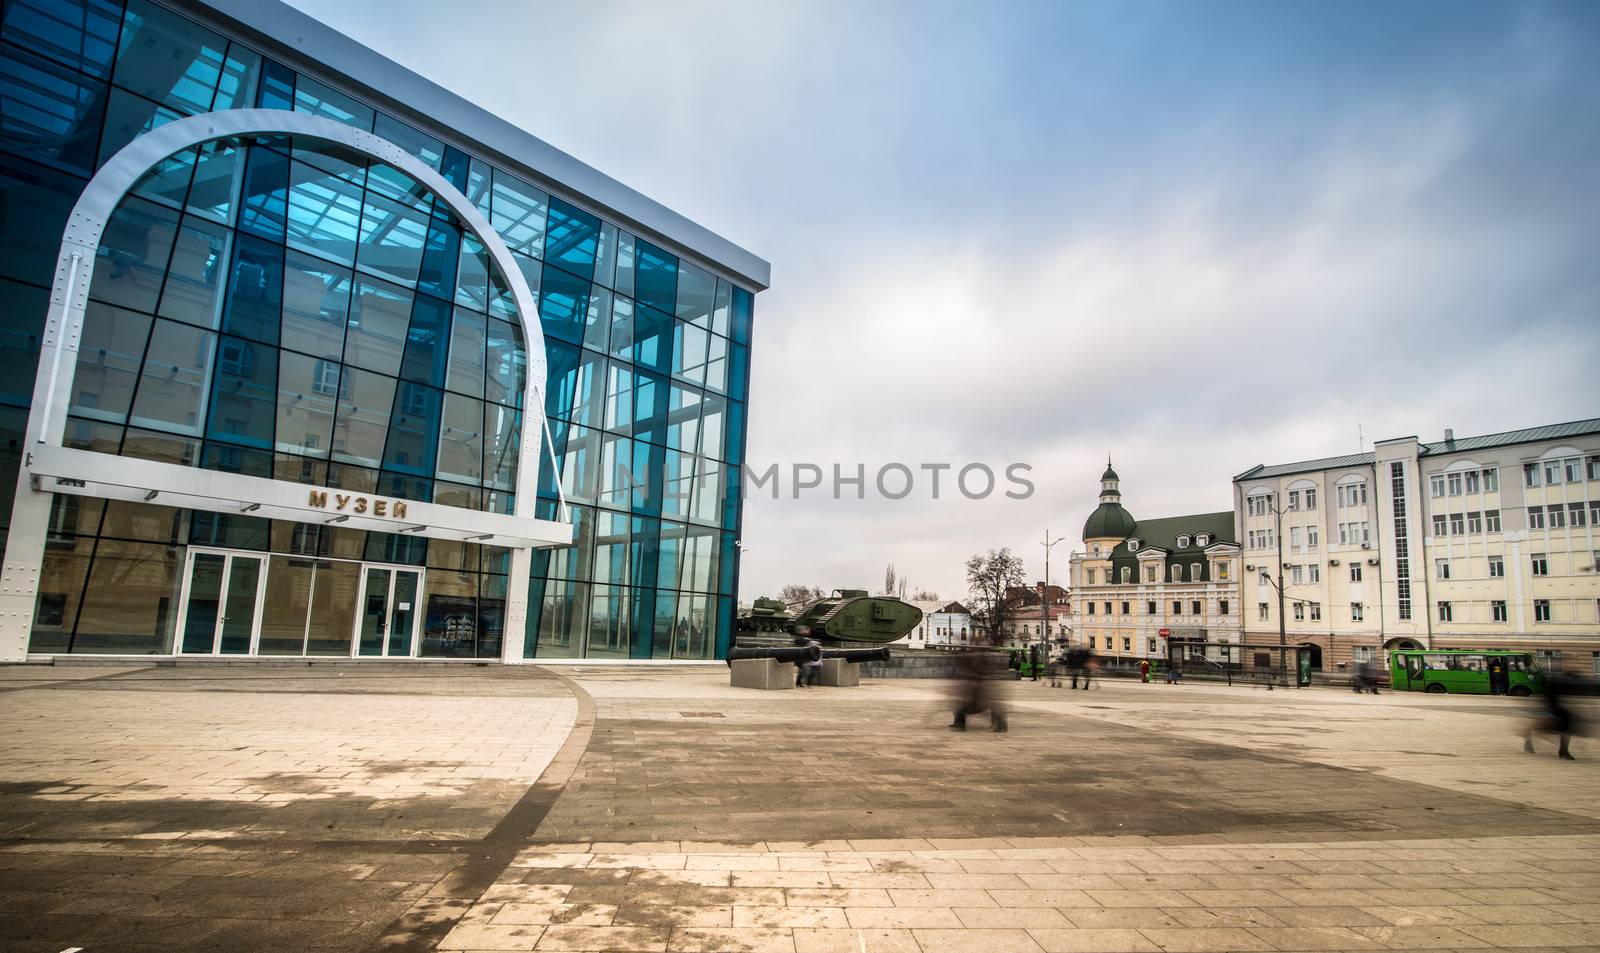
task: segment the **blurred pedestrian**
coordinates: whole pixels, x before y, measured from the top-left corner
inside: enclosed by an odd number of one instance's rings
[[[1093,675],[1099,666],[1099,660],[1097,655],[1091,650],[1085,650],[1083,661],[1083,689],[1088,690]]]
[[[956,731],[967,731],[967,715],[989,712],[993,732],[1006,732],[1008,728],[1003,702],[975,653],[964,653],[957,658],[957,676],[953,699],[954,717],[950,729]]]
[[[1146,658],[1140,660],[1139,668],[1142,682],[1148,684],[1150,681],[1150,661]]]
[[[808,640],[806,648],[813,650],[810,657],[797,664],[797,671],[796,688],[816,687],[820,682],[820,673],[822,665],[820,643],[815,640]]]
[[[1381,678],[1381,674],[1375,661],[1368,659],[1359,663],[1358,674],[1358,686],[1374,695],[1379,695],[1379,685]]]
[[[1525,737],[1525,752],[1534,753],[1533,737],[1534,731],[1546,731],[1558,736],[1558,757],[1567,760],[1576,760],[1569,750],[1571,736],[1580,730],[1577,714],[1571,707],[1567,697],[1571,692],[1572,686],[1563,673],[1555,672],[1547,675],[1544,680],[1540,708],[1532,719]]]

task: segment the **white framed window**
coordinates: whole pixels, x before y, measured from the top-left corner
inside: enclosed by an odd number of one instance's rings
[[[1136,552],[1139,547],[1139,540],[1136,538],[1131,538],[1127,540],[1127,547],[1130,552]]]
[[[1260,571],[1260,585],[1267,586],[1272,584],[1270,574],[1268,570],[1264,569]]]
[[[1286,496],[1286,511],[1297,511],[1300,507],[1300,490],[1288,490]]]
[[[1500,510],[1486,510],[1484,513],[1484,528],[1486,533],[1497,533],[1501,532]]]
[[[1482,516],[1481,512],[1474,511],[1466,514],[1467,533],[1478,534],[1482,532],[1483,528]]]
[[[1192,582],[1198,582],[1203,580],[1203,566],[1200,562],[1190,563],[1189,569],[1190,571],[1189,580]]]
[[[1508,619],[1507,604],[1505,600],[1491,600],[1491,616],[1493,622],[1506,622]]]
[[[1474,470],[1465,471],[1464,477],[1465,481],[1465,492],[1469,494],[1475,494],[1480,492],[1481,482],[1480,475],[1480,471]]]
[[[1290,528],[1291,535],[1290,544],[1292,551],[1299,551],[1302,547],[1302,528],[1297,526]]]
[[[1435,498],[1443,497],[1445,494],[1445,477],[1441,474],[1435,474],[1430,477],[1430,495]]]
[[[1320,602],[1310,602],[1309,607],[1310,621],[1320,621],[1322,616],[1322,608]]]
[[[1264,602],[1258,604],[1258,617],[1260,621],[1267,621],[1269,618],[1269,604]]]
[[[1145,574],[1146,582],[1151,583],[1157,582],[1157,568],[1154,564],[1145,566]]]
[[[1449,559],[1435,559],[1436,578],[1442,580],[1447,580],[1451,578],[1450,570],[1451,566]]]
[[[1487,557],[1489,577],[1494,578],[1504,577],[1505,573],[1503,556],[1499,555],[1491,555]]]
[[[1566,482],[1572,483],[1581,482],[1582,480],[1581,460],[1578,458],[1568,458],[1563,461],[1564,475]]]
[[[1451,534],[1457,536],[1465,534],[1465,514],[1461,513],[1453,513],[1449,515],[1450,530]]]
[[[1534,553],[1530,555],[1531,571],[1533,576],[1546,576],[1549,574],[1548,569],[1548,558],[1546,553]]]
[[[1361,582],[1363,577],[1363,571],[1362,566],[1358,563],[1351,563],[1349,567],[1349,577],[1351,582]]]
[[[1462,495],[1463,484],[1461,472],[1446,474],[1447,491],[1449,496],[1458,496]]]
[[[1550,529],[1560,529],[1565,527],[1566,523],[1565,516],[1566,514],[1564,508],[1559,504],[1546,507],[1548,515],[1547,522]]]
[[[1551,609],[1550,600],[1546,599],[1534,599],[1534,616],[1535,622],[1551,622]]]
[[[1354,653],[1354,660],[1358,662],[1369,662],[1375,660],[1375,652],[1373,647],[1369,646],[1356,646],[1353,651]]]
[[[1307,527],[1307,549],[1314,551],[1318,549],[1320,540],[1319,527],[1312,525]]]
[[[1540,485],[1539,472],[1538,464],[1532,463],[1523,464],[1524,480],[1525,487],[1534,487]]]
[[[1309,511],[1317,509],[1317,490],[1314,488],[1308,488],[1303,491],[1305,504],[1305,509]]]
[[[1132,567],[1123,566],[1125,567],[1120,567],[1120,579],[1122,584],[1127,584],[1131,582]]]
[[[1157,653],[1157,640],[1153,638],[1149,638],[1147,641],[1147,653],[1153,655]]]
[[[1351,602],[1350,607],[1351,617],[1352,621],[1364,621],[1364,605],[1359,602]]]
[[[1296,585],[1303,584],[1303,573],[1301,565],[1296,564],[1290,567],[1290,583]]]
[[[1313,584],[1319,584],[1321,580],[1320,564],[1313,563],[1309,565],[1309,581]]]
[[[1213,563],[1213,574],[1215,579],[1219,581],[1228,581],[1231,577],[1231,561],[1227,560],[1221,560]]]
[[[1209,546],[1211,539],[1210,535],[1202,533],[1197,535],[1196,540],[1196,545],[1203,548],[1204,547]]]
[[[1297,621],[1304,621],[1305,617],[1305,604],[1297,601],[1293,603],[1293,618]]]
[[[1556,485],[1562,483],[1562,470],[1561,461],[1557,460],[1551,460],[1545,462],[1543,466],[1543,482],[1547,485]]]
[[[1480,471],[1483,483],[1483,492],[1490,493],[1498,492],[1498,467],[1490,467]]]
[[[1527,510],[1527,525],[1530,530],[1541,529],[1545,529],[1545,519],[1544,510],[1539,507],[1529,507]]]
[[[1575,528],[1582,527],[1587,524],[1585,506],[1581,503],[1570,503],[1568,506],[1568,525]]]
[[[1179,564],[1174,564],[1169,567],[1169,582],[1182,582],[1182,566]]]
[[[1433,535],[1440,537],[1447,535],[1447,516],[1443,514],[1437,514],[1432,517]]]
[[[1188,548],[1190,544],[1190,536],[1186,535],[1180,535],[1177,539],[1177,548]]]
[[[1097,570],[1091,567],[1085,569],[1085,577],[1086,585],[1095,585],[1097,578]]]
[[[1448,601],[1441,601],[1437,603],[1438,616],[1439,622],[1449,622],[1453,621],[1453,610],[1452,603]]]

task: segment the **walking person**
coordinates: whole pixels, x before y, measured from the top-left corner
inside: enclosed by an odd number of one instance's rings
[[[820,654],[820,643],[814,640],[808,640],[807,648],[815,647],[817,657],[808,659],[797,664],[796,688],[816,687],[820,681],[820,673],[822,665]]]
[[[977,655],[966,653],[958,658],[957,681],[954,693],[954,717],[949,729],[963,732],[967,730],[967,716],[988,711],[993,732],[1007,732],[1008,726],[1004,706],[979,663]]]
[[[1563,674],[1557,671],[1544,679],[1541,710],[1531,721],[1525,737],[1525,752],[1534,754],[1533,733],[1537,730],[1547,731],[1558,736],[1558,758],[1566,760],[1576,760],[1569,750],[1571,736],[1580,729],[1576,712],[1570,706],[1567,699],[1572,687]]]
[[[1098,658],[1092,650],[1085,650],[1083,662],[1083,689],[1088,691],[1093,674],[1100,664]]]
[[[1141,676],[1141,681],[1147,685],[1150,681],[1150,661],[1146,658],[1140,660],[1139,669]]]

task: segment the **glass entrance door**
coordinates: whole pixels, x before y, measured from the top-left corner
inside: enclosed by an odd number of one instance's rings
[[[378,566],[365,566],[362,580],[361,611],[357,621],[354,654],[364,657],[412,657],[415,653],[416,622],[421,583],[421,572],[417,570]]]
[[[191,549],[184,583],[183,614],[179,621],[179,651],[184,654],[229,655],[248,655],[253,653],[262,602],[261,591],[265,579],[264,556]]]

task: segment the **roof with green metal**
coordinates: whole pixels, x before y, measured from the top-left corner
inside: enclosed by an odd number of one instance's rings
[[[1107,502],[1100,504],[1085,522],[1082,539],[1101,538],[1125,538],[1133,533],[1136,522],[1130,513],[1119,503]]]

